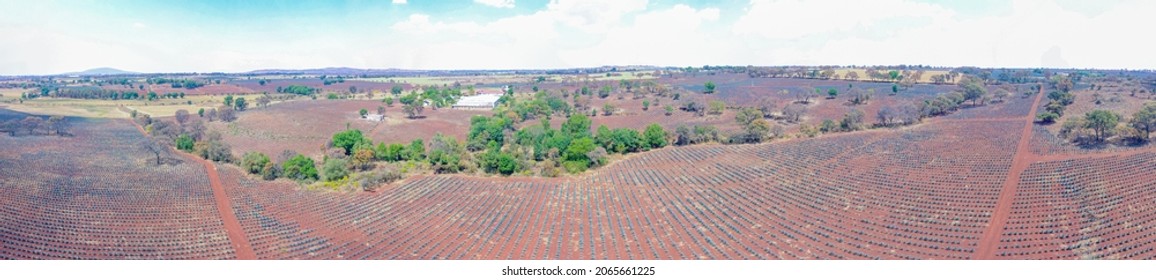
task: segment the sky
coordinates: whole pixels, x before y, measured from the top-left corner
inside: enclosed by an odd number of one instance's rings
[[[436,1],[410,0],[293,1],[185,0],[153,1],[140,0],[58,1],[0,0],[0,71],[0,75],[44,75],[107,67],[139,72],[242,72],[260,69],[298,69],[331,67],[423,69],[540,69],[630,65],[678,66],[729,65],[887,65],[910,64],[940,66],[1097,68],[1104,69],[1156,69],[1147,18],[1156,13],[1156,0],[1012,0],[1008,1],[886,0],[856,1],[826,0],[724,0],[720,1],[632,0],[483,0]]]

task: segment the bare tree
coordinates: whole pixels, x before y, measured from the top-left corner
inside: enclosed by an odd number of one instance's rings
[[[29,135],[31,135],[38,129],[42,126],[43,122],[42,118],[32,116],[28,116],[20,122],[25,130],[27,130]]]
[[[142,149],[148,152],[153,153],[156,159],[156,164],[159,165],[161,164],[160,154],[167,152],[167,147],[163,144],[168,142],[163,142],[163,136],[153,137],[147,137],[140,144]]]
[[[799,122],[804,115],[806,111],[806,107],[802,105],[798,104],[787,104],[783,109],[783,114],[786,120],[793,123]]]
[[[188,111],[184,109],[181,109],[176,111],[174,116],[176,120],[179,124],[184,125],[187,121],[189,119],[190,115]]]
[[[228,106],[224,106],[217,110],[217,114],[220,120],[224,122],[231,122],[237,119],[234,109]]]

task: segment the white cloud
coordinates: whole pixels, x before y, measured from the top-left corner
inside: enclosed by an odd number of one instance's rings
[[[392,0],[392,4],[400,5],[403,4],[407,4],[407,0]]]
[[[501,8],[515,8],[515,0],[474,0],[475,3],[481,4],[494,7]]]
[[[714,64],[734,54],[730,49],[734,44],[723,42],[727,38],[716,38],[711,31],[702,28],[704,23],[718,21],[720,12],[718,8],[706,8],[699,10],[680,4],[668,9],[643,13],[634,17],[631,25],[611,27],[598,44],[585,48],[559,51],[561,56],[569,65],[580,66],[623,65],[672,65],[676,66]]]
[[[561,23],[567,26],[591,33],[605,32],[609,28],[618,25],[623,17],[631,13],[645,10],[647,6],[647,0],[551,0],[546,9],[543,13],[548,13]]]
[[[952,11],[933,5],[896,0],[832,4],[789,1],[752,1],[750,7],[731,29],[738,36],[754,37],[743,43],[763,47],[761,51],[747,54],[752,64],[855,64],[862,65],[923,64],[951,66],[1012,67],[1037,67],[1062,66],[1063,62],[1072,67],[1116,68],[1152,68],[1156,63],[1156,56],[1145,55],[1142,39],[1134,30],[1145,25],[1146,14],[1156,9],[1156,3],[1148,1],[1125,3],[1091,16],[1065,9],[1051,0],[1016,0],[1009,13],[962,19]],[[880,27],[885,21],[903,18],[925,18],[923,23],[902,26],[882,37],[858,33],[862,27]],[[837,8],[822,9],[824,5]],[[930,19],[923,14],[936,15]]]
[[[758,35],[771,39],[794,39],[807,36],[819,36],[833,32],[870,28],[881,21],[891,19],[910,19],[915,18],[938,19],[952,16],[952,12],[934,5],[905,0],[844,1],[830,0],[752,0],[745,14],[738,19],[734,25],[733,31],[740,35]]]

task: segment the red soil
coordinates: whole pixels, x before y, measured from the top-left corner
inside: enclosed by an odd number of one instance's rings
[[[237,259],[250,260],[257,258],[251,247],[249,242],[236,217],[230,204],[228,196],[225,192],[216,169],[210,161],[199,158],[193,155],[177,151],[179,153],[187,159],[203,164],[206,170],[212,190],[217,209],[220,214],[227,235],[232,244],[237,255]],[[137,123],[133,122],[134,126],[143,136],[147,135],[143,128]]]
[[[986,231],[980,240],[975,259],[993,259],[995,255],[995,250],[1005,225],[1006,225],[1018,184],[1022,174],[1030,165],[1035,156],[1031,152],[1030,147],[1034,117],[1040,101],[1044,95],[1042,84],[1041,89],[1037,95],[1029,113],[1024,119],[1026,123],[1023,127],[1019,141],[1014,154],[1012,164],[1005,181],[990,222]]]

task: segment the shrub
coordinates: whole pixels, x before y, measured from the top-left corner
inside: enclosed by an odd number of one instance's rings
[[[301,155],[297,155],[283,163],[282,169],[284,177],[298,181],[317,180],[318,175],[314,161],[310,158]]]
[[[348,176],[349,172],[346,166],[347,162],[343,159],[329,158],[325,160],[322,166],[321,175],[321,179],[327,182],[331,182],[346,178]]]
[[[249,152],[244,154],[241,162],[241,166],[244,170],[250,174],[260,174],[265,167],[270,161],[269,157],[261,153],[257,152]]]

